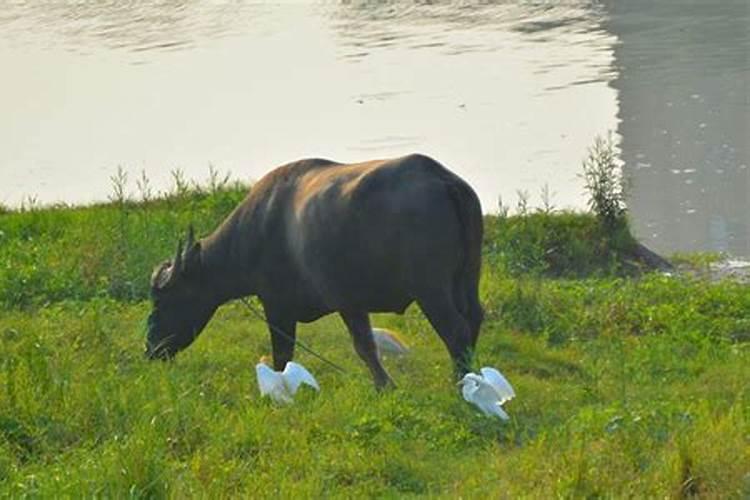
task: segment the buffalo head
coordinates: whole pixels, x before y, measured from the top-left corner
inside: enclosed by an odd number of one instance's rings
[[[200,242],[194,242],[192,226],[189,231],[187,243],[183,249],[182,241],[179,242],[175,256],[171,261],[164,262],[155,269],[151,278],[151,291],[153,308],[148,320],[148,330],[146,348],[146,355],[151,359],[168,359],[173,357],[176,353],[190,345],[202,330],[219,305],[205,285],[206,281],[202,264]]]

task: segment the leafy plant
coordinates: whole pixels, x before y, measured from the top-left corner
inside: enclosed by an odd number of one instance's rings
[[[607,227],[614,227],[621,223],[627,212],[626,201],[626,184],[615,151],[611,132],[604,138],[599,136],[595,138],[593,146],[589,148],[588,153],[582,164],[584,185],[588,195],[588,206]]]

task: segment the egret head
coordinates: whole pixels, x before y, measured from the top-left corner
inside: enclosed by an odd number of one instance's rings
[[[461,391],[463,396],[465,400],[470,401],[473,396],[479,389],[483,381],[483,379],[478,375],[474,373],[468,373],[456,384],[461,386]]]
[[[268,355],[264,355],[260,357],[259,362],[260,363],[269,366],[273,366],[272,360],[270,356]]]

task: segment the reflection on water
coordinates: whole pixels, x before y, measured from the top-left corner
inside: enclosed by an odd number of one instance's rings
[[[748,256],[747,208],[747,9],[741,0],[707,4],[669,2],[602,2],[573,0],[565,2],[471,2],[422,5],[403,2],[317,2],[293,5],[166,1],[157,3],[77,2],[6,4],[0,11],[0,62],[4,68],[0,99],[0,203],[16,204],[29,194],[44,202],[84,202],[107,198],[109,177],[120,164],[134,177],[143,169],[159,189],[170,185],[169,170],[179,167],[191,178],[205,177],[209,163],[240,178],[257,178],[274,166],[299,157],[320,156],[349,161],[422,151],[441,160],[476,186],[486,212],[494,210],[498,194],[513,201],[516,190],[530,191],[533,201],[542,186],[549,183],[557,207],[584,207],[579,162],[595,136],[617,128],[628,172],[636,179],[632,202],[637,230],[660,249],[724,248]]]
[[[220,37],[250,32],[260,28],[253,20],[262,18],[265,7],[261,5],[245,5],[240,8],[232,4],[168,1],[152,3],[142,2],[137,4],[113,1],[109,2],[28,2],[5,5],[0,13],[0,25],[3,29],[5,41],[14,44],[17,49],[22,50],[30,45],[53,50],[61,44],[64,49],[82,54],[90,54],[105,49],[114,49],[132,53],[191,49]],[[148,57],[133,56],[130,63],[148,62]]]
[[[479,191],[485,210],[494,210],[499,193],[512,200],[518,188],[536,194],[546,182],[553,188],[557,206],[581,206],[581,184],[576,175],[581,157],[594,136],[615,126],[615,93],[609,86],[612,36],[601,29],[603,10],[590,1],[573,1],[557,7],[512,2],[489,4],[410,5],[366,2],[273,5],[168,2],[151,5],[91,2],[8,6],[0,19],[0,60],[8,71],[0,98],[0,135],[6,147],[0,148],[0,170],[4,179],[0,203],[18,203],[25,194],[37,195],[43,201],[79,202],[107,197],[108,179],[118,164],[135,176],[143,168],[160,188],[169,184],[169,170],[179,166],[191,177],[204,177],[209,163],[243,178],[257,178],[274,165],[304,156],[322,156],[348,161],[420,151],[433,155],[466,177]]]
[[[657,2],[637,0],[612,3],[612,21],[607,26],[619,39],[615,49],[615,62],[619,76],[612,82],[618,93],[622,158],[633,181],[631,203],[637,234],[661,251],[711,250],[750,257],[750,146],[750,4],[745,0],[724,0],[720,2]]]

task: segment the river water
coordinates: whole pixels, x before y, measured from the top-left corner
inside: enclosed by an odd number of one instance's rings
[[[612,130],[631,185],[630,206],[637,235],[659,251],[719,250],[738,256],[750,256],[750,180],[748,176],[750,15],[747,0],[677,1],[456,2],[447,4],[349,2],[267,3],[165,1],[157,3],[107,2],[0,2],[0,204],[106,201],[112,176],[119,165],[129,174],[129,190],[137,197],[135,178],[145,171],[155,189],[168,189],[173,169],[180,168],[188,179],[205,180],[210,166],[245,180],[257,179],[274,166],[302,157],[319,156],[345,161],[395,156],[416,151],[428,153],[460,174],[478,190],[485,212],[496,211],[499,195],[506,204],[515,205],[519,191],[529,192],[531,205],[541,205],[540,189],[548,184],[552,204],[559,208],[585,208],[579,164],[596,136]]]

